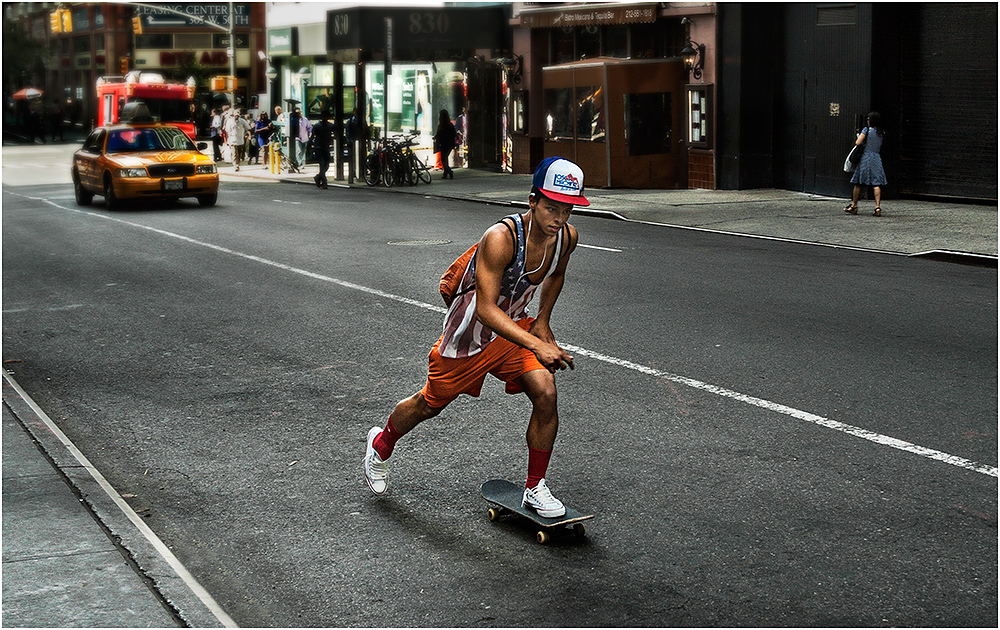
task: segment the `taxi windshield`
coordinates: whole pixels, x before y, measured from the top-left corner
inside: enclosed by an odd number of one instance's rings
[[[187,136],[181,129],[174,127],[154,127],[156,128],[130,129],[112,131],[108,139],[106,152],[111,153],[147,151],[172,150],[196,151],[197,149]]]

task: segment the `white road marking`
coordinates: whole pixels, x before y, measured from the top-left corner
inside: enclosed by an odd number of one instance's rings
[[[667,380],[794,418],[872,442],[979,473],[994,477],[1000,477],[1000,472],[997,467],[983,464],[837,421],[770,401],[628,361],[568,344],[561,344],[567,351],[596,360]],[[59,205],[45,198],[24,196],[29,199],[46,203],[58,208],[124,224],[298,274],[442,314],[447,311],[444,307],[415,300],[266,259],[156,228],[93,212]]]
[[[621,253],[623,250],[615,248],[611,248],[591,245],[584,244],[582,243],[578,243],[578,247],[582,247],[585,248],[598,250],[619,253]]]

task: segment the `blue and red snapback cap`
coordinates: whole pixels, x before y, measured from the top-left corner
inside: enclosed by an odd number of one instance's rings
[[[576,164],[564,158],[558,157],[550,157],[543,160],[536,169],[533,178],[533,187],[537,188],[544,196],[558,202],[582,206],[590,206],[589,201],[583,196],[584,182],[584,175],[582,169]]]

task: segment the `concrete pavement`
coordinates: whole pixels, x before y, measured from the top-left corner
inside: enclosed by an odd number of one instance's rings
[[[142,521],[87,462],[20,388],[5,368],[16,369],[16,358],[4,357],[3,404],[3,625],[9,627],[162,627],[171,626],[218,627],[235,625],[150,531],[144,530]],[[845,200],[772,189],[743,191],[587,189],[592,205],[576,213],[664,226],[740,234],[750,238],[778,239],[991,266],[997,266],[997,206],[941,201],[885,200],[882,218],[871,217],[872,201],[862,201],[859,216],[844,214]],[[378,190],[387,194],[416,194],[518,207],[525,206],[532,177],[456,168],[454,180],[443,181],[436,172],[432,184]],[[273,174],[259,166],[244,166],[237,173],[231,165],[219,165],[224,186],[239,180],[263,180],[313,185],[314,165],[301,175]],[[315,194],[335,199],[342,182],[332,179],[329,190],[317,190]],[[352,185],[366,187],[360,179]]]

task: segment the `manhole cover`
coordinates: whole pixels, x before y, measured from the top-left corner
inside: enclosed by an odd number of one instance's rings
[[[388,245],[411,246],[427,246],[442,245],[451,243],[452,241],[448,240],[422,239],[414,239],[410,240],[389,241]]]

